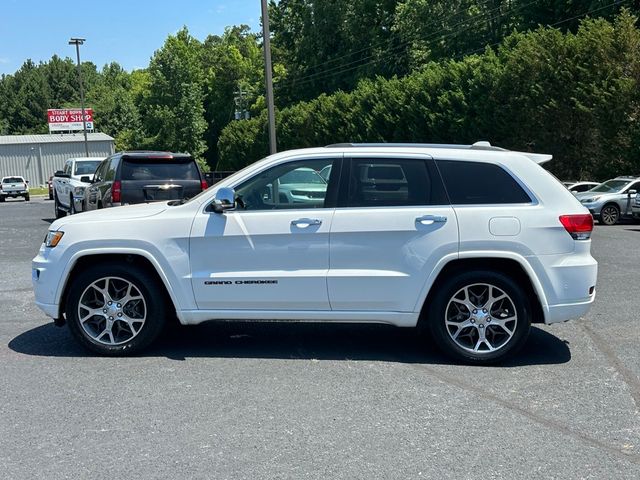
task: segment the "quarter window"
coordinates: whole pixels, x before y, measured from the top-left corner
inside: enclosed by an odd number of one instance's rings
[[[333,166],[333,159],[321,159],[297,161],[278,165],[256,175],[236,188],[238,199],[239,210],[309,209],[325,207],[329,183],[319,172]]]
[[[530,203],[531,198],[509,173],[499,166],[491,163],[459,161],[438,160],[437,164],[441,173],[452,204],[462,205],[469,204],[507,204]]]

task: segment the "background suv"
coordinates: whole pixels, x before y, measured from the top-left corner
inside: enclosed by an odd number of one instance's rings
[[[93,181],[86,191],[86,210],[92,210],[115,206],[165,200],[180,200],[192,197],[209,187],[195,161],[189,154],[162,152],[141,151],[117,153],[104,160],[96,169]]]
[[[33,265],[33,281],[37,305],[60,324],[66,321],[76,338],[86,347],[101,354],[120,355],[137,352],[151,343],[174,312],[182,324],[196,324],[209,320],[264,320],[384,323],[402,327],[419,327],[431,333],[442,350],[459,359],[476,363],[495,362],[515,352],[525,342],[532,322],[556,323],[586,314],[595,296],[597,265],[590,252],[593,217],[566,188],[538,164],[551,156],[504,151],[483,143],[471,146],[414,145],[342,145],[277,153],[245,168],[186,202],[158,202],[87,213],[54,221]],[[268,190],[303,172],[320,172],[331,166],[326,189],[314,190],[314,201],[284,202]]]
[[[602,183],[588,191],[576,194],[576,198],[586,207],[599,222],[605,225],[615,225],[622,218],[627,218],[632,216],[632,204],[636,193],[640,191],[640,177],[634,176],[620,176]]]

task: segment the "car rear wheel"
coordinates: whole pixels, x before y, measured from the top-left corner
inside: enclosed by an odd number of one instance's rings
[[[600,214],[600,223],[609,226],[617,224],[619,220],[620,216],[620,209],[616,205],[612,204],[608,204],[603,207]]]
[[[526,295],[518,283],[502,273],[483,271],[471,271],[450,278],[438,287],[438,295],[429,307],[427,319],[432,335],[443,352],[455,359],[474,364],[490,364],[503,360],[517,351],[525,342],[530,329],[530,306]]]
[[[166,322],[168,308],[162,296],[157,294],[165,289],[156,277],[145,270],[134,265],[117,264],[113,265],[99,264],[84,271],[75,278],[70,286],[65,311],[67,321],[72,334],[84,346],[95,353],[111,356],[121,356],[134,354],[142,350],[153,342],[161,332]]]

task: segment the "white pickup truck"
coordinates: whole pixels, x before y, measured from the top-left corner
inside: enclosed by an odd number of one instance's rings
[[[7,177],[3,177],[0,182],[0,202],[4,202],[7,197],[15,198],[21,196],[28,202],[30,199],[28,183],[22,176],[9,176]]]
[[[92,182],[96,168],[104,158],[98,157],[81,157],[79,158],[70,158],[66,160],[63,170],[55,172],[53,179],[53,188],[54,206],[56,218],[60,218],[68,214],[72,214],[77,213],[83,210],[85,188]]]

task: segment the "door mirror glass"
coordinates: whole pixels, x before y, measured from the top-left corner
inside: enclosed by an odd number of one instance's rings
[[[235,192],[233,188],[222,187],[217,190],[214,201],[212,204],[213,211],[217,213],[222,213],[227,210],[235,209],[236,204],[235,197]]]
[[[87,175],[88,176],[81,176],[80,181],[84,183],[92,183],[91,178],[91,177]]]
[[[637,190],[633,189],[632,189],[628,191],[629,195],[635,195],[637,192]]]

